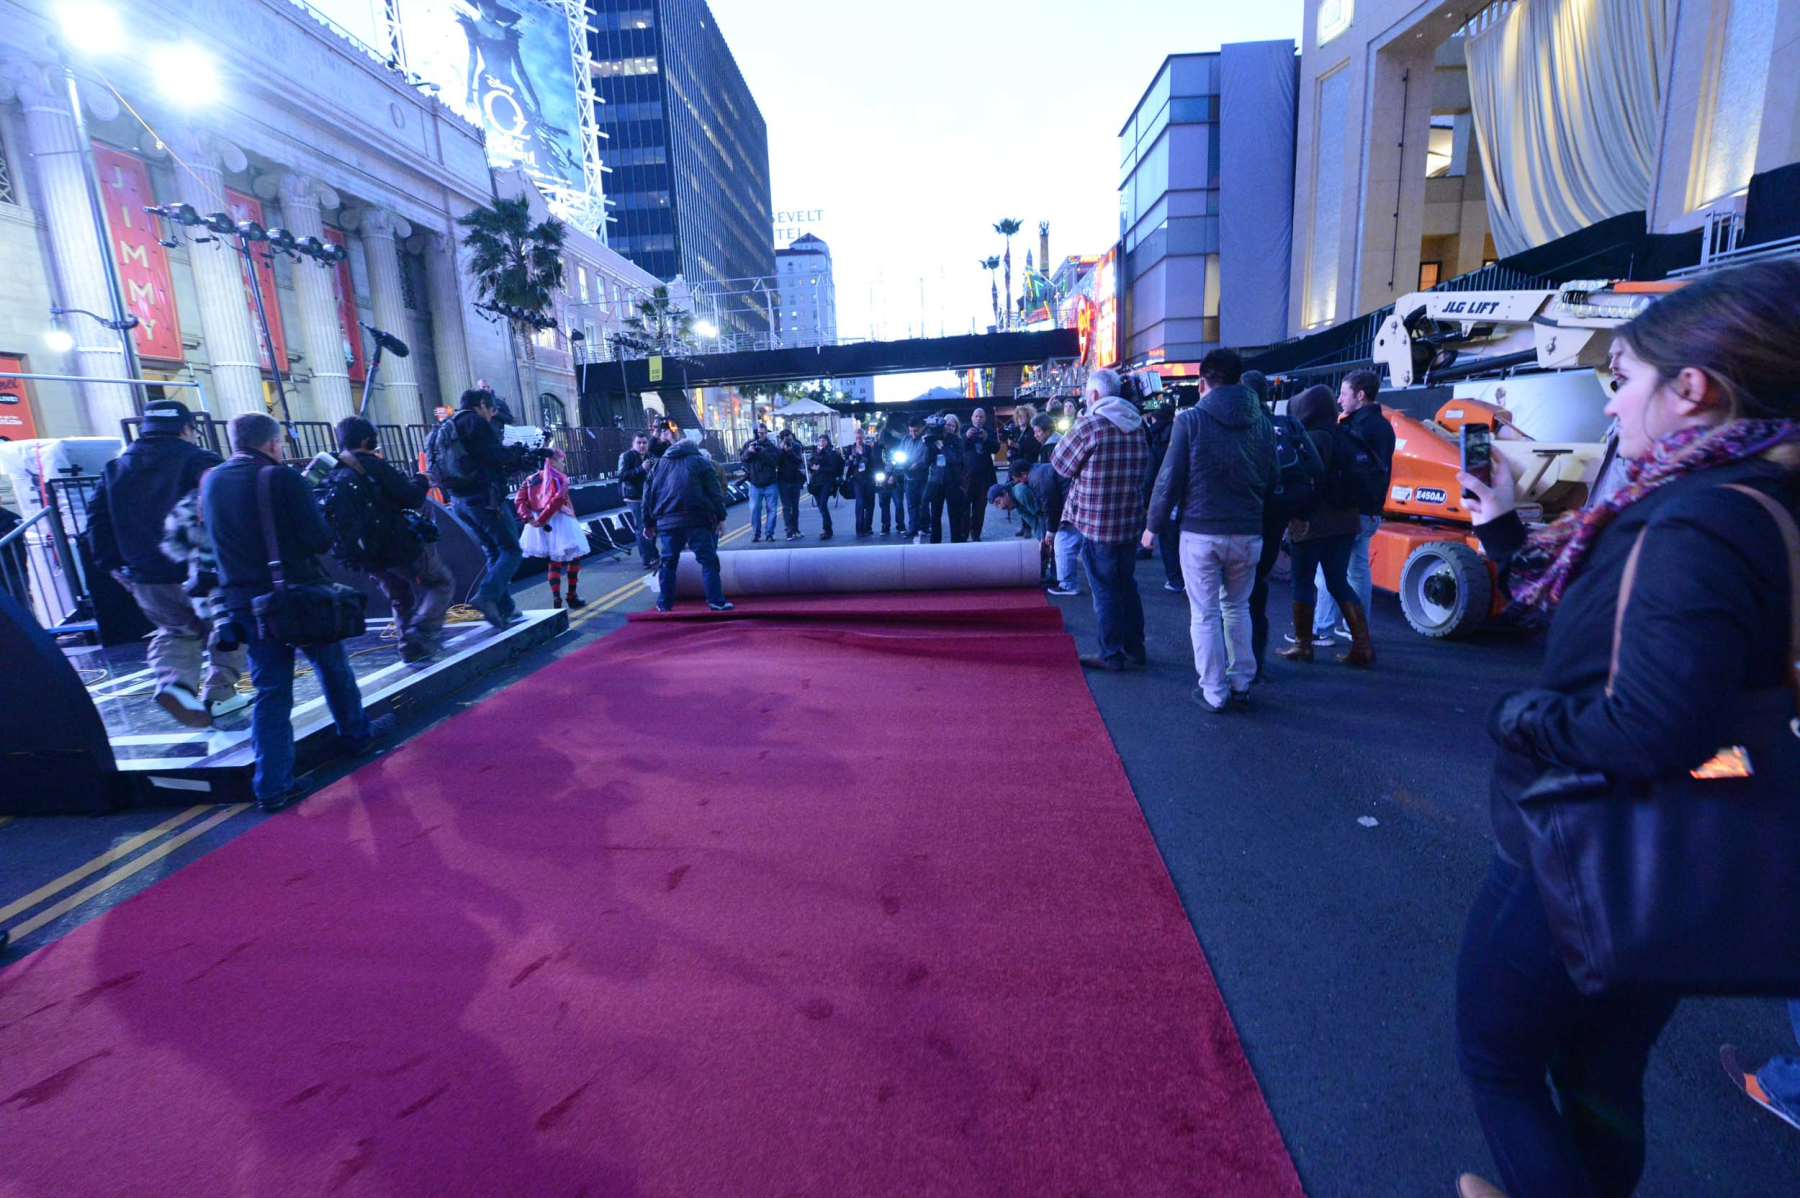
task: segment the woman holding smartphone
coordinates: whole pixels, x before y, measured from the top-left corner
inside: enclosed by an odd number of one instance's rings
[[[1495,456],[1489,481],[1461,474],[1479,536],[1516,613],[1549,627],[1544,663],[1535,689],[1503,697],[1489,720],[1499,750],[1490,793],[1498,853],[1465,924],[1457,975],[1457,1054],[1504,1189],[1513,1198],[1629,1195],[1637,1185],[1645,1157],[1642,1083],[1651,1048],[1676,1008],[1677,995],[1622,991],[1584,996],[1565,969],[1533,874],[1517,798],[1550,767],[1644,781],[1684,774],[1733,741],[1732,700],[1747,690],[1780,686],[1787,677],[1790,594],[1788,554],[1780,527],[1760,502],[1727,484],[1760,490],[1791,512],[1800,504],[1800,262],[1756,264],[1705,278],[1659,300],[1615,334],[1609,415],[1615,417],[1628,480],[1602,501],[1531,532],[1515,513],[1515,480],[1504,459]],[[1501,1191],[1471,1175],[1459,1183],[1464,1198],[1490,1198]],[[1619,596],[1639,535],[1631,597],[1615,630]]]

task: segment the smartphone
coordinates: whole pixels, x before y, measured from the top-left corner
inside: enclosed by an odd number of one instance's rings
[[[1488,483],[1492,482],[1492,432],[1490,426],[1468,423],[1460,427],[1460,463],[1462,471]],[[1470,498],[1473,494],[1465,489],[1462,493],[1462,498]]]

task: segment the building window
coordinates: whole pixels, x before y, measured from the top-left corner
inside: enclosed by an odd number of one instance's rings
[[[1317,10],[1316,42],[1320,47],[1325,45],[1347,29],[1353,21],[1353,0],[1320,0]]]
[[[610,77],[652,75],[659,73],[657,59],[652,56],[645,56],[601,61],[594,64],[593,72],[598,77]]]
[[[587,273],[582,267],[577,266],[575,272],[578,284],[578,290],[580,302],[585,303],[589,302],[589,289]]]
[[[1425,261],[1420,263],[1417,290],[1422,291],[1429,290],[1437,286],[1441,279],[1442,261]]]

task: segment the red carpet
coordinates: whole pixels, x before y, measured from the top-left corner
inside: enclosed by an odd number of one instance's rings
[[[1076,664],[1073,643],[1035,592],[745,600],[738,620],[640,620],[459,716],[0,973],[0,1195],[457,1195],[898,1198],[926,1195],[1299,1195],[1298,1181]]]

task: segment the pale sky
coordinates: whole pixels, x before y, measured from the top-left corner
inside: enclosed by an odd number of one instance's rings
[[[1052,263],[1071,253],[1101,253],[1118,238],[1118,132],[1167,54],[1215,50],[1223,43],[1300,37],[1301,0],[1037,0],[1032,4],[979,0],[874,0],[708,0],[769,127],[773,208],[823,210],[814,231],[832,246],[841,336],[905,337],[918,331],[964,333],[992,321],[988,277],[977,262],[1003,245],[991,225],[1006,216],[1025,223],[1013,244],[1015,296],[1027,248],[1036,254],[1038,221],[1049,220]],[[907,398],[937,379],[899,375],[876,383],[881,399]]]

